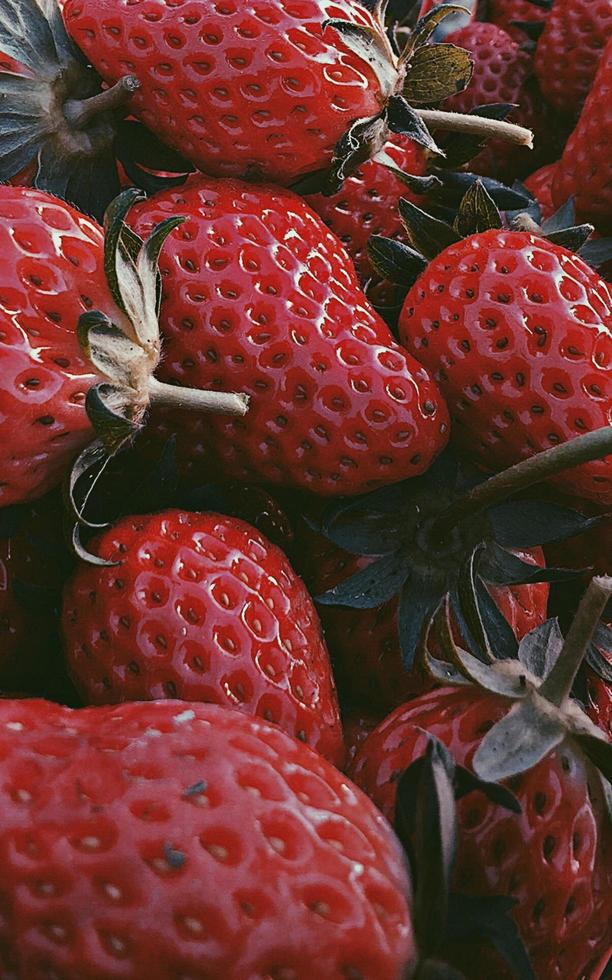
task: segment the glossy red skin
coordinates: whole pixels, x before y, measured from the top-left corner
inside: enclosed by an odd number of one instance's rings
[[[178,5],[167,0],[150,0],[145,4],[122,0],[67,0],[63,13],[67,30],[107,82],[113,83],[128,72],[136,74],[142,86],[129,105],[132,112],[165,142],[181,152],[200,169],[213,175],[267,179],[284,185],[330,164],[335,144],[354,120],[379,114],[382,102],[380,87],[369,65],[344,47],[335,29],[321,30],[327,17],[373,25],[372,16],[354,0],[303,0],[259,2],[255,0],[200,0]]]
[[[275,723],[336,762],[343,760],[343,743],[335,687],[317,613],[307,591],[281,551],[245,522],[211,513],[201,514],[171,510],[150,516],[124,518],[100,537],[95,549],[102,558],[122,563],[108,569],[82,563],[65,589],[62,622],[64,646],[71,673],[85,703],[96,705],[167,697],[223,704]]]
[[[354,494],[424,472],[449,438],[447,409],[428,373],[395,342],[387,326],[364,299],[352,265],[340,243],[301,199],[285,190],[199,176],[134,208],[130,221],[140,235],[171,214],[187,215],[187,221],[167,239],[159,262],[164,286],[160,321],[165,338],[165,356],[159,372],[160,378],[194,387],[246,392],[252,399],[245,419],[206,415],[176,417],[169,425],[179,433],[179,455],[184,471],[203,483],[215,472],[239,481],[297,486],[324,495]]]
[[[608,423],[612,381],[608,368],[612,352],[612,296],[606,283],[575,254],[529,233],[491,230],[468,238],[442,251],[408,293],[400,318],[400,338],[411,352],[435,373],[454,420],[453,436],[470,458],[487,469],[503,469],[524,458]],[[602,460],[582,465],[554,479],[556,484],[567,492],[607,505],[612,504],[612,456]]]
[[[54,655],[57,643],[55,619],[52,608],[46,609],[28,596],[29,591],[45,590],[53,596],[55,592],[59,594],[65,574],[66,556],[62,556],[62,516],[61,499],[47,498],[32,507],[11,536],[0,538],[0,691],[9,692],[26,689],[32,691],[55,688],[57,665]]]
[[[513,912],[539,980],[565,980],[589,977],[610,944],[609,911],[612,901],[611,829],[596,781],[591,778],[594,800],[590,800],[583,758],[566,743],[528,772],[508,782],[523,807],[520,816],[492,804],[480,793],[471,793],[459,803],[460,831],[455,878],[455,890],[467,894],[512,896],[519,901]],[[424,752],[426,741],[422,729],[435,735],[450,748],[459,763],[469,766],[483,735],[493,723],[506,714],[512,702],[497,695],[485,694],[475,689],[443,687],[397,709],[363,742],[349,773],[388,817],[392,818],[398,775]],[[469,980],[490,980],[491,975],[473,955]]]
[[[355,713],[348,716],[343,723],[343,728],[346,753],[345,769],[353,761],[358,750],[361,745],[382,720],[381,718],[361,713]]]
[[[545,220],[550,217],[557,210],[552,199],[552,183],[558,163],[556,162],[541,167],[524,180],[524,185],[537,201],[540,207],[541,219]]]
[[[366,797],[323,758],[272,726],[217,706],[178,702],[146,703],[71,711],[43,701],[0,701],[0,852],[2,860],[3,915],[0,924],[0,974],[36,979],[53,973],[65,980],[167,980],[171,977],[199,980],[251,980],[255,977],[344,980],[351,974],[373,980],[396,980],[416,954],[406,896],[409,886],[398,844],[385,821]]]
[[[574,115],[578,114],[593,84],[604,48],[612,34],[612,1],[606,0],[555,0],[546,21],[544,30],[538,42],[534,58],[534,68],[543,94],[549,103],[560,112]]]
[[[552,187],[552,195],[555,205],[559,206],[570,197],[574,196],[577,216],[581,220],[593,222],[599,231],[605,234],[612,234],[612,42],[611,38],[602,57],[599,69],[575,129],[568,140],[556,171]]]
[[[75,330],[81,314],[89,309],[101,309],[114,319],[119,315],[109,292],[103,272],[103,241],[100,227],[68,205],[40,190],[0,185],[0,441],[0,507],[36,499],[61,481],[72,457],[92,438],[92,429],[84,409],[85,396],[96,377],[80,350]]]
[[[394,599],[377,608],[360,610],[334,606],[318,606],[341,698],[366,710],[382,714],[434,687],[430,676],[417,664],[408,672],[402,663],[398,634],[397,612],[398,600]],[[327,539],[308,531],[303,534],[303,548],[307,556],[300,568],[313,595],[320,595],[376,560],[371,556],[355,556],[339,548]],[[545,583],[530,585],[491,588],[491,594],[519,639],[546,619],[549,586]],[[541,549],[514,552],[530,565],[545,565]]]
[[[309,205],[325,222],[341,241],[352,258],[360,280],[363,285],[373,276],[378,277],[368,257],[367,245],[371,235],[381,235],[407,242],[408,238],[399,213],[399,202],[402,197],[418,204],[420,197],[413,194],[403,182],[392,174],[384,164],[372,160],[366,162],[353,174],[345,180],[340,190],[333,195],[313,194],[304,197]],[[395,167],[410,174],[420,176],[426,173],[426,161],[423,151],[418,145],[403,137],[394,136],[383,148]]]
[[[453,111],[466,112],[479,105],[498,103],[510,103],[518,105],[507,117],[510,121],[534,130],[536,147],[540,150],[546,138],[547,123],[540,98],[528,82],[531,72],[531,60],[529,54],[505,31],[493,23],[473,22],[449,35],[447,41],[468,50],[472,55],[474,66],[472,80],[464,91],[446,100],[443,107]],[[469,169],[484,175],[508,181],[533,170],[538,161],[532,150],[511,145],[504,141],[492,140],[469,165]]]
[[[587,691],[587,698],[586,711],[593,722],[598,725],[608,738],[612,741],[612,686],[592,668],[588,664],[585,668]],[[612,668],[612,650],[603,650],[599,649]]]
[[[487,20],[502,28],[516,40],[525,41],[526,35],[521,29],[514,26],[513,21],[538,23],[546,21],[549,11],[532,3],[528,0],[487,0]]]

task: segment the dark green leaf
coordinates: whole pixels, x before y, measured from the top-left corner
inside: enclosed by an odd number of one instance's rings
[[[510,790],[496,782],[489,782],[481,779],[468,769],[462,766],[457,765],[454,773],[455,797],[457,801],[472,792],[478,791],[483,793],[489,801],[510,811],[518,814],[522,812],[521,804],[515,795]]]
[[[612,663],[609,658],[604,655],[612,651],[612,629],[608,626],[602,623],[597,629],[595,633],[590,647],[586,655],[586,660],[591,668],[600,677],[609,685],[612,686]]]
[[[502,227],[502,221],[500,213],[495,203],[480,180],[476,180],[466,192],[460,204],[454,226],[455,230],[460,236],[465,237],[492,229]]]
[[[12,505],[0,509],[0,539],[5,540],[11,538],[17,533],[27,517],[27,509],[22,505]]]
[[[381,148],[385,134],[385,125],[381,116],[356,120],[336,144],[329,179],[329,192],[339,187],[345,178],[349,175],[363,162],[371,158]]]
[[[400,214],[405,227],[415,249],[423,254],[426,258],[433,259],[447,247],[458,242],[461,238],[450,225],[433,217],[406,199],[402,198],[399,204]]]
[[[121,562],[115,562],[103,559],[88,550],[82,539],[82,527],[77,522],[72,529],[71,544],[74,554],[81,560],[91,565],[99,567],[113,567],[119,565]]]
[[[125,228],[124,220],[131,207],[138,201],[142,200],[144,196],[141,190],[134,188],[129,188],[123,192],[111,202],[107,209],[104,220],[105,236],[104,248],[105,262],[105,274],[114,299],[121,310],[126,312],[118,281],[116,267],[116,252]]]
[[[537,42],[539,39],[543,31],[545,26],[544,22],[532,21],[527,21],[511,20],[510,24],[519,29],[532,41]]]
[[[399,551],[384,557],[356,573],[335,587],[320,596],[316,597],[316,601],[324,605],[338,605],[364,609],[369,608],[377,608],[397,595],[406,581],[409,571],[405,555]]]
[[[543,679],[547,676],[558,659],[563,647],[564,640],[557,618],[552,618],[537,626],[521,639],[518,650],[518,657],[522,664],[535,676]]]
[[[430,174],[422,176],[414,175],[405,172],[388,162],[380,153],[376,161],[382,164],[396,177],[403,183],[414,193],[422,196],[442,186],[439,177]]]
[[[478,947],[484,941],[494,947],[503,959],[511,968],[513,980],[537,980],[515,922],[510,913],[517,903],[516,899],[500,896],[481,896],[452,894],[450,898],[447,931],[448,943],[475,943]]]
[[[404,97],[411,103],[437,103],[464,90],[469,84],[473,69],[473,62],[469,52],[452,44],[430,44],[419,48],[411,55],[403,90]]]
[[[456,591],[451,593],[451,604],[462,635],[467,642],[469,650],[484,663],[490,663],[494,658],[486,631],[482,619],[477,588],[478,578],[478,565],[481,557],[482,547],[478,546],[464,564],[459,575]]]
[[[607,781],[612,784],[612,744],[608,742],[602,732],[601,738],[583,732],[581,733],[574,733],[573,737],[578,743],[580,747],[589,760],[593,763]]]
[[[547,233],[545,237],[551,242],[574,252],[578,252],[586,242],[594,230],[594,226],[590,224],[584,224],[553,232]]]
[[[396,240],[377,235],[373,235],[368,242],[367,249],[371,263],[382,278],[409,288],[428,265],[427,260],[413,249],[401,242]]]
[[[413,48],[419,47],[425,44],[433,34],[440,23],[451,14],[456,13],[463,13],[469,16],[470,12],[465,6],[453,3],[439,3],[422,17],[417,22],[412,33],[411,42]]]
[[[489,647],[495,659],[500,660],[514,659],[517,655],[518,645],[514,632],[486,587],[483,581],[479,578],[476,584],[478,607],[481,621],[488,640]]]
[[[444,153],[440,148],[419,116],[402,96],[393,95],[389,99],[387,105],[387,121],[389,130],[393,133],[407,137],[430,152],[443,157]]]
[[[612,260],[612,237],[608,237],[588,241],[579,248],[578,253],[583,260],[596,269]]]
[[[574,197],[570,197],[556,212],[542,223],[542,231],[547,235],[552,232],[560,231],[575,225],[576,214]]]
[[[529,688],[525,697],[511,708],[508,714],[495,724],[484,737],[477,750],[473,760],[474,770],[482,779],[500,781],[531,769],[563,741],[567,734],[566,725],[552,713],[548,702]]]
[[[474,173],[450,171],[435,169],[434,174],[439,178],[441,189],[433,188],[436,198],[454,203],[461,200],[469,188],[477,181],[481,182],[496,206],[502,210],[524,209],[531,203],[531,199],[527,191],[516,187],[510,188],[501,182],[489,177],[483,177]]]
[[[107,451],[111,456],[133,438],[139,427],[116,408],[117,399],[121,397],[122,391],[109,384],[99,384],[90,388],[87,394],[85,406],[88,418],[105,447]]]
[[[64,497],[67,505],[80,522],[91,528],[98,529],[106,527],[106,523],[92,523],[88,521],[84,513],[88,498],[94,485],[101,475],[108,460],[108,455],[101,440],[97,440],[84,449],[75,461],[66,480]],[[88,480],[86,490],[82,490],[82,481]]]
[[[571,580],[577,576],[577,571],[573,569],[558,569],[530,564],[503,548],[493,541],[489,541],[481,556],[479,567],[479,572],[484,580],[489,583],[495,585],[530,584],[543,582]]]
[[[398,623],[400,646],[403,666],[408,670],[412,667],[419,644],[444,591],[444,584],[437,575],[426,576],[424,572],[421,577],[414,576],[407,581],[402,590],[400,600],[398,615]]]
[[[504,547],[527,548],[567,539],[583,533],[601,522],[602,517],[587,518],[576,511],[549,503],[537,501],[508,501],[491,508],[486,512],[496,541]]]
[[[59,67],[58,55],[52,31],[40,5],[32,0],[0,0],[0,51],[14,59],[29,69],[35,75],[44,78],[56,73],[52,70]]]

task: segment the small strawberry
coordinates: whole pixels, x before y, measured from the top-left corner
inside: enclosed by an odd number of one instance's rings
[[[541,218],[543,220],[550,218],[557,211],[552,199],[552,185],[554,176],[558,163],[556,162],[543,166],[523,180],[524,185],[533,196],[539,205]]]
[[[447,399],[454,422],[454,438],[470,458],[487,469],[502,468],[543,449],[568,441],[576,434],[609,424],[610,383],[607,368],[612,348],[612,296],[606,283],[578,257],[561,245],[531,233],[491,228],[461,240],[458,230],[442,225],[446,246],[428,266],[408,292],[400,318],[400,336],[407,349],[432,371]],[[605,458],[566,472],[555,481],[569,492],[604,504],[612,502],[612,458]],[[422,223],[422,213],[407,205],[417,223]]]
[[[543,94],[549,103],[559,112],[577,116],[593,84],[604,49],[612,31],[612,0],[555,0],[546,19],[544,30],[538,42],[534,60],[535,71]]]
[[[601,233],[612,234],[612,40],[611,38],[602,56],[598,70],[574,131],[569,138],[555,172],[552,184],[552,196],[554,204],[559,207],[570,197],[574,197],[577,215],[582,220],[592,221]],[[609,8],[612,14],[612,2],[593,6]]]
[[[541,107],[541,100],[530,79],[531,64],[529,55],[506,31],[494,24],[473,22],[449,36],[449,42],[469,50],[474,60],[474,70],[471,82],[465,91],[453,96],[447,100],[446,106],[453,111],[466,112],[477,106],[495,103],[517,104],[508,118],[517,124],[534,130],[536,153],[548,138],[548,124]],[[481,174],[510,182],[516,177],[530,171],[538,161],[523,147],[518,148],[494,139],[470,164],[470,169]]]
[[[85,702],[94,705],[168,697],[227,705],[272,721],[339,764],[343,756],[341,726],[331,670],[317,614],[306,590],[281,552],[248,524],[234,518],[169,510],[153,516],[124,518],[100,537],[94,549],[109,568],[82,563],[65,589],[63,617],[64,646],[71,674]]]
[[[35,189],[0,185],[0,250],[3,257],[0,282],[0,507],[36,499],[61,481],[73,456],[95,438],[90,415],[103,425],[109,445],[122,441],[144,417],[150,401],[184,401],[177,389],[170,390],[152,377],[160,355],[159,333],[156,317],[156,260],[160,237],[143,253],[137,270],[124,254],[117,255],[120,238],[110,234],[105,242],[97,224],[51,195]],[[206,402],[220,404],[215,394],[190,393],[187,398],[206,410]],[[224,397],[222,410],[246,412],[246,399],[230,396],[229,403]],[[130,201],[138,192],[126,192]],[[174,219],[166,228],[175,226],[180,220]]]
[[[323,495],[354,494],[424,472],[449,437],[446,409],[427,373],[394,340],[388,328],[366,302],[347,254],[333,234],[299,197],[282,189],[198,176],[189,179],[183,188],[164,192],[132,209],[128,222],[142,237],[157,223],[178,213],[187,216],[184,224],[170,235],[160,258],[163,286],[161,321],[165,341],[162,374],[166,381],[215,391],[227,384],[250,395],[248,416],[236,424],[226,419],[171,417],[171,428],[178,431],[182,470],[201,483],[216,468],[223,476],[243,482],[264,482],[302,487]]]
[[[460,762],[485,780],[506,781],[522,806],[521,814],[508,813],[485,798],[466,797],[460,805],[460,831],[454,880],[457,890],[468,895],[505,895],[517,900],[512,911],[539,980],[592,976],[610,947],[609,910],[612,901],[611,826],[605,803],[605,777],[609,776],[612,747],[568,695],[574,675],[612,586],[612,579],[594,580],[565,643],[553,620],[526,636],[519,649],[520,663],[484,664],[463,650],[457,650],[457,687],[444,687],[423,696],[396,710],[363,742],[350,769],[352,776],[389,817],[393,816],[397,783],[402,771],[423,753],[426,731],[440,739]],[[485,966],[472,962],[471,980],[492,976]],[[485,689],[473,688],[465,678],[477,675]]]
[[[128,980],[183,978],[355,978],[390,980],[411,975],[416,953],[407,895],[409,884],[400,848],[389,827],[370,801],[326,760],[274,727],[219,706],[173,702],[143,703],[73,711],[42,701],[0,701],[0,853],[2,861],[2,916],[0,920],[0,974],[4,977],[121,978]]]

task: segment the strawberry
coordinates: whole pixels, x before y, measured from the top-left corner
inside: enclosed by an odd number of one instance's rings
[[[108,236],[104,244],[102,231],[94,222],[49,194],[31,188],[0,186],[0,247],[4,258],[0,275],[0,354],[2,370],[0,385],[0,507],[36,499],[60,482],[74,454],[95,438],[90,414],[105,431],[109,448],[117,448],[144,418],[150,400],[185,404],[176,387],[170,390],[152,376],[160,356],[159,334],[156,316],[155,248],[142,256],[138,270],[120,254],[120,232]],[[211,400],[224,411],[246,412],[246,399],[232,395],[219,401],[213,393],[188,393],[194,409],[214,410]],[[112,223],[116,231],[123,203]],[[139,193],[127,191],[129,202]],[[175,218],[164,232],[181,222]],[[105,268],[113,282],[107,283]]]
[[[340,606],[320,605],[320,614],[341,697],[350,703],[384,712],[428,690],[434,683],[418,664],[408,671],[403,663],[398,623],[398,597],[373,608],[344,608]],[[376,559],[370,555],[357,556],[338,547],[324,537],[310,533],[300,543],[307,556],[302,569],[311,593],[320,596],[329,592],[351,576],[371,565]],[[520,639],[536,625],[545,621],[549,587],[542,583],[489,587],[489,591],[501,613],[509,623],[516,638]],[[530,566],[544,566],[544,556],[541,548],[530,551],[516,549],[511,553]]]
[[[95,705],[166,697],[223,704],[267,719],[339,763],[343,755],[342,735],[334,685],[317,614],[305,588],[281,552],[248,524],[234,518],[169,510],[156,515],[124,518],[102,535],[95,546],[99,557],[113,564],[106,568],[82,563],[65,589],[62,621],[65,650],[72,676],[85,702]]]
[[[523,181],[524,185],[533,196],[539,205],[541,218],[545,220],[552,216],[556,209],[552,199],[552,184],[558,163],[556,162],[544,166],[538,169]]]
[[[345,766],[351,763],[355,756],[359,747],[362,743],[377,726],[382,720],[371,715],[367,715],[360,713],[350,715],[344,720],[343,727],[344,739],[346,751],[346,759]]]
[[[486,9],[486,20],[505,30],[514,39],[521,43],[525,41],[527,35],[517,24],[544,24],[549,14],[546,4],[534,3],[530,0],[487,0]]]
[[[439,738],[459,761],[485,780],[506,780],[522,807],[521,814],[509,813],[483,797],[467,796],[460,804],[460,830],[454,879],[457,890],[465,894],[510,896],[517,901],[512,912],[539,980],[591,976],[609,949],[609,907],[612,900],[611,827],[602,786],[595,765],[610,773],[610,747],[565,691],[579,664],[568,665],[571,642],[565,643],[553,621],[538,628],[522,642],[516,672],[492,662],[485,666],[464,651],[457,651],[460,669],[479,675],[486,687],[483,691],[466,684],[466,677],[458,674],[462,687],[442,687],[397,709],[362,744],[349,771],[353,777],[390,818],[393,814],[397,782],[403,770],[424,753],[425,731]],[[576,622],[582,622],[581,636],[587,642],[612,585],[609,580],[599,580],[584,602]],[[470,980],[492,976],[487,967],[473,960]]]
[[[7,977],[121,977],[125,980],[184,978],[330,977],[393,980],[411,971],[415,950],[407,897],[408,881],[398,844],[386,822],[362,793],[320,756],[274,727],[219,706],[174,702],[142,703],[73,711],[42,701],[0,701],[0,853],[2,857],[2,917],[0,921],[0,975]]]
[[[353,494],[423,472],[444,445],[448,436],[447,410],[427,372],[396,344],[387,326],[372,310],[361,292],[351,263],[337,239],[299,197],[286,190],[198,176],[181,188],[165,192],[133,208],[128,221],[142,237],[157,222],[177,213],[187,216],[185,224],[170,235],[160,259],[163,284],[161,322],[166,344],[161,376],[169,382],[215,390],[227,384],[250,395],[249,414],[237,424],[225,419],[171,418],[171,428],[178,431],[182,468],[200,482],[215,469],[231,479],[299,486],[324,495]]]
[[[535,53],[534,66],[543,95],[554,108],[560,112],[577,116],[593,84],[604,49],[612,31],[612,0],[554,0]]]
[[[419,196],[410,192],[403,181],[395,175],[379,160],[369,160],[347,178],[340,189],[335,194],[326,196],[321,193],[305,195],[305,200],[342,242],[353,261],[362,285],[372,278],[374,271],[367,252],[368,239],[374,234],[390,237],[406,238],[398,211],[399,201],[403,196],[418,202]],[[386,143],[383,149],[385,158],[395,168],[411,175],[422,176],[426,171],[426,160],[422,149],[416,144],[402,137],[396,137]]]
[[[505,467],[538,451],[570,439],[574,434],[607,425],[610,388],[606,368],[612,346],[612,297],[606,284],[579,257],[557,244],[529,233],[492,228],[449,245],[431,262],[408,293],[400,319],[400,336],[407,349],[435,373],[454,419],[454,437],[470,458],[488,469]],[[612,502],[612,457],[583,465],[555,478],[568,492],[606,504]]]
[[[530,56],[506,31],[494,24],[473,22],[449,36],[448,41],[470,51],[474,61],[474,71],[470,85],[465,91],[449,98],[445,106],[454,111],[465,112],[478,106],[496,103],[517,104],[509,117],[515,123],[535,131],[536,151],[548,140],[547,123],[541,107],[541,101],[530,80]],[[504,142],[493,140],[470,164],[470,169],[476,172],[510,182],[516,177],[534,168],[534,156],[523,147],[510,147]]]
[[[612,624],[607,624],[608,631],[605,645],[597,645],[598,660],[593,664],[589,662],[585,668],[586,684],[586,712],[593,722],[599,726],[608,739],[612,740],[612,645],[609,641],[611,636]]]
[[[552,196],[554,204],[559,207],[569,197],[574,197],[577,214],[581,220],[592,221],[602,233],[612,233],[612,173],[611,169],[612,139],[612,38],[602,55],[600,66],[575,128],[568,140],[556,170],[552,184]],[[609,4],[595,4],[598,9]],[[612,14],[612,2],[609,7]]]

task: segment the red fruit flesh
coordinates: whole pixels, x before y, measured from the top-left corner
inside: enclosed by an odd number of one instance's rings
[[[60,482],[72,457],[92,438],[92,429],[84,409],[86,393],[97,377],[81,352],[75,332],[80,315],[88,309],[102,309],[112,318],[120,315],[110,296],[104,274],[102,229],[73,208],[44,192],[22,187],[0,186],[0,253],[2,257],[0,272],[0,506],[36,499]]]
[[[381,713],[388,711],[434,686],[430,675],[417,665],[408,671],[402,663],[397,618],[398,600],[394,599],[375,609],[357,609],[323,605],[318,607],[332,661],[341,699],[348,703]],[[305,556],[300,567],[312,594],[321,595],[375,560],[372,556],[356,556],[344,551],[322,536],[305,530],[300,543]],[[549,586],[545,583],[540,584],[490,588],[490,592],[518,639],[546,619]],[[514,552],[527,564],[545,565],[541,549]]]
[[[488,0],[487,7],[487,20],[502,28],[515,39],[522,41],[526,40],[526,35],[523,31],[516,27],[514,22],[532,23],[545,22],[548,15],[548,10],[533,3],[528,0]]]
[[[130,221],[141,236],[170,215],[183,214],[188,220],[168,238],[159,262],[164,284],[160,323],[165,337],[165,357],[159,377],[191,387],[243,391],[251,397],[249,412],[240,421],[224,417],[175,417],[169,424],[179,432],[179,455],[184,473],[201,483],[215,471],[241,482],[262,482],[298,486],[323,495],[353,494],[424,472],[449,437],[446,408],[427,372],[395,342],[386,324],[374,313],[360,290],[352,265],[337,239],[298,196],[277,188],[197,177],[181,189],[165,192],[133,209]]]
[[[533,195],[540,207],[541,218],[544,221],[553,215],[556,209],[552,199],[552,184],[554,176],[558,163],[556,162],[540,168],[524,180],[524,184],[528,191]]]
[[[567,142],[553,180],[552,189],[553,201],[558,208],[570,197],[575,197],[576,214],[580,220],[593,222],[601,233],[612,234],[612,38],[607,46],[591,90],[585,103],[576,127]]]
[[[342,242],[352,259],[360,280],[363,285],[373,276],[377,276],[368,256],[367,245],[371,235],[380,235],[405,241],[409,241],[398,210],[401,197],[418,203],[419,197],[411,192],[406,185],[381,163],[372,160],[365,163],[353,174],[345,180],[340,190],[332,195],[312,194],[305,197],[310,206]],[[403,137],[395,137],[384,145],[384,152],[396,168],[412,175],[421,176],[426,172],[426,159],[423,151],[418,145]]]
[[[612,33],[612,0],[555,0],[538,43],[534,59],[534,68],[544,96],[553,107],[563,113],[578,114],[593,84],[604,49]]]
[[[199,980],[251,980],[255,977],[344,980],[349,976],[396,980],[416,957],[407,897],[409,885],[396,839],[372,804],[323,758],[277,729],[218,706],[169,702],[72,711],[41,701],[0,701],[0,857],[2,864],[2,917],[0,921],[0,973],[5,978],[61,977],[65,980],[167,980],[171,977]]]
[[[454,437],[469,457],[487,469],[503,469],[542,450],[609,423],[609,409],[612,381],[607,370],[612,353],[612,298],[607,284],[575,254],[529,233],[492,230],[460,241],[437,256],[410,290],[400,317],[400,336],[407,349],[435,374],[454,419]],[[612,457],[571,469],[554,480],[567,491],[605,505],[612,503]]]
[[[121,564],[111,568],[81,565],[65,589],[63,617],[64,646],[72,676],[86,703],[101,704],[166,697],[223,704],[273,722],[339,764],[343,756],[341,725],[331,670],[316,611],[308,593],[282,553],[247,523],[218,515],[168,511],[153,516],[125,518],[101,536],[95,548],[101,557]]]
[[[491,803],[481,793],[471,793],[459,803],[460,834],[454,885],[460,894],[499,895],[518,899],[513,913],[539,980],[565,980],[589,976],[609,945],[609,911],[612,900],[611,827],[592,771],[585,768],[584,758],[566,743],[529,771],[508,782],[523,808],[519,816]],[[475,689],[440,688],[396,710],[362,744],[349,773],[390,819],[393,815],[397,778],[410,763],[423,754],[426,742],[423,729],[444,741],[460,764],[469,766],[484,733],[507,712],[511,702],[496,695],[483,694]],[[472,957],[470,980],[489,980],[491,973],[480,970],[478,956]]]
[[[377,115],[381,108],[381,90],[370,65],[347,49],[334,29],[321,30],[327,17],[373,26],[372,16],[354,0],[305,0],[256,2],[199,0],[194,6],[156,0],[146,5],[125,0],[67,0],[63,13],[67,30],[108,83],[114,83],[128,71],[136,75],[142,85],[130,103],[131,111],[165,142],[182,153],[201,170],[214,175],[268,179],[283,185],[330,164],[335,145],[354,120]]]

